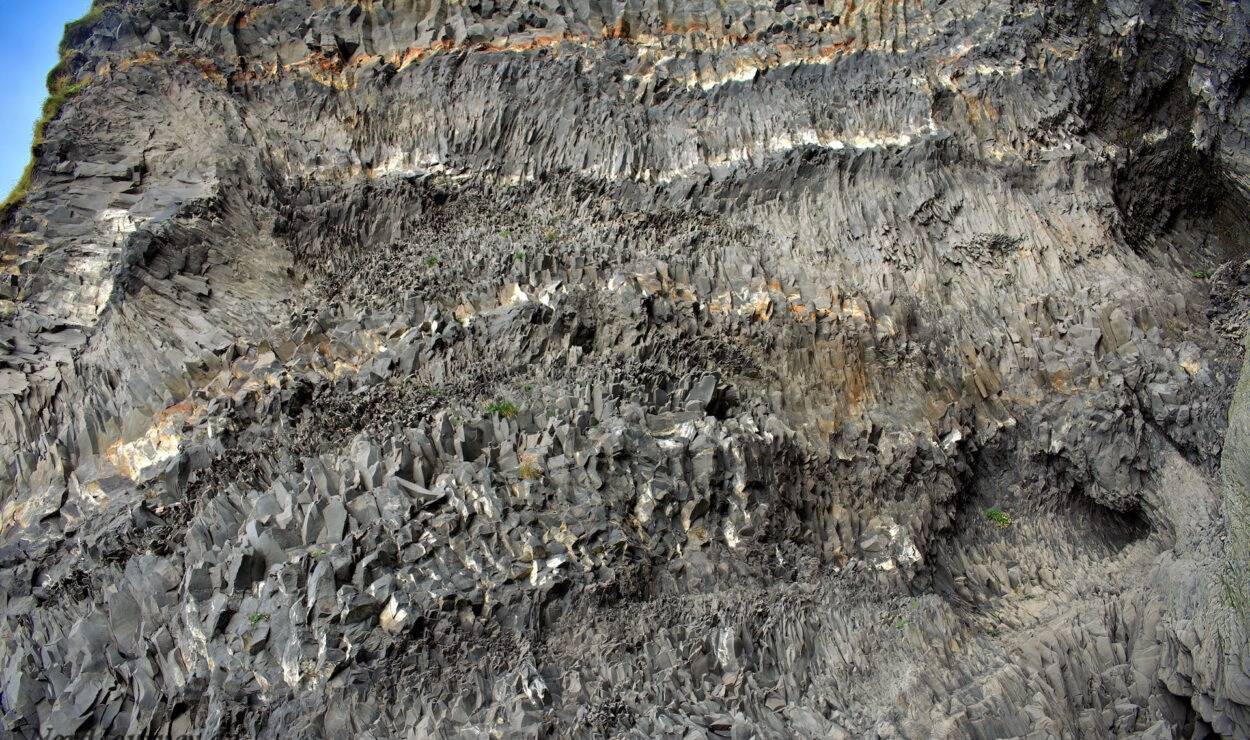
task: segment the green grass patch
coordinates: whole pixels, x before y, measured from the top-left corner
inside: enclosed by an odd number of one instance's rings
[[[986,510],[986,516],[1000,528],[1004,529],[1010,526],[1012,522],[1010,515],[998,508],[991,508]]]
[[[518,407],[513,403],[508,400],[503,402],[493,402],[486,407],[485,411],[489,414],[497,414],[503,418],[514,418],[518,415],[519,411]]]
[[[118,5],[117,0],[94,0],[91,7],[86,14],[79,18],[65,24],[63,37],[59,46],[59,50],[63,58],[70,54],[74,48],[82,44],[89,36],[93,26],[102,18],[105,9]]]
[[[26,198],[31,190],[34,165],[34,154],[44,142],[46,128],[60,114],[62,107],[88,84],[90,78],[74,82],[71,76],[70,68],[75,54],[73,47],[85,41],[95,23],[100,20],[105,9],[115,3],[97,0],[86,15],[65,25],[65,33],[60,45],[61,59],[49,73],[47,81],[49,96],[43,105],[40,117],[34,125],[31,148],[32,156],[16,185],[0,206],[0,222],[4,221]]]
[[[535,457],[531,455],[525,455],[521,461],[518,470],[518,477],[523,480],[540,480],[542,477],[542,470],[538,465]]]

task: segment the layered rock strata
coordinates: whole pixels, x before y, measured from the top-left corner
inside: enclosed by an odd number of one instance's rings
[[[1250,651],[1240,610],[1220,597],[1244,541],[1246,387],[1237,392],[1247,304],[1250,178],[1250,8],[1237,2],[884,0],[757,3],[120,0],[102,3],[66,36],[64,70],[84,87],[47,127],[28,199],[7,215],[0,348],[4,631],[0,659],[5,730],[15,735],[770,737],[1237,736],[1250,732]]]

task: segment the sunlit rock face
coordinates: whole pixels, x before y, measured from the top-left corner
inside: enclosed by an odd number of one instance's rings
[[[1226,562],[1241,562],[1250,384],[1238,388],[1250,272],[1250,6],[1238,2],[929,0],[756,3],[115,0],[67,31],[64,70],[83,86],[47,127],[27,200],[6,214],[0,304],[4,639],[0,641],[0,702],[7,734],[389,737],[1177,737],[1250,734],[1250,648],[1239,612],[1220,599]]]

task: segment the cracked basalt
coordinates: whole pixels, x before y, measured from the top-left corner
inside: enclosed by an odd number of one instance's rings
[[[1247,304],[1247,10],[1241,3],[1135,2],[1025,6],[1001,2],[498,3],[116,0],[66,37],[66,72],[87,84],[46,128],[28,199],[6,216],[0,314],[0,448],[4,453],[0,700],[7,732],[20,736],[168,734],[634,737],[1237,736],[1250,730],[1245,624],[1220,600],[1220,574],[1245,536],[1233,502],[1245,444],[1241,352]]]

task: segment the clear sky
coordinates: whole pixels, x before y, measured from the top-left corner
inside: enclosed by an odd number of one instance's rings
[[[45,77],[58,61],[58,46],[63,33],[64,24],[85,15],[91,5],[91,0],[0,0],[0,70],[4,70],[4,79],[0,83],[0,201],[7,197],[29,160],[34,123],[38,118],[46,96]]]

